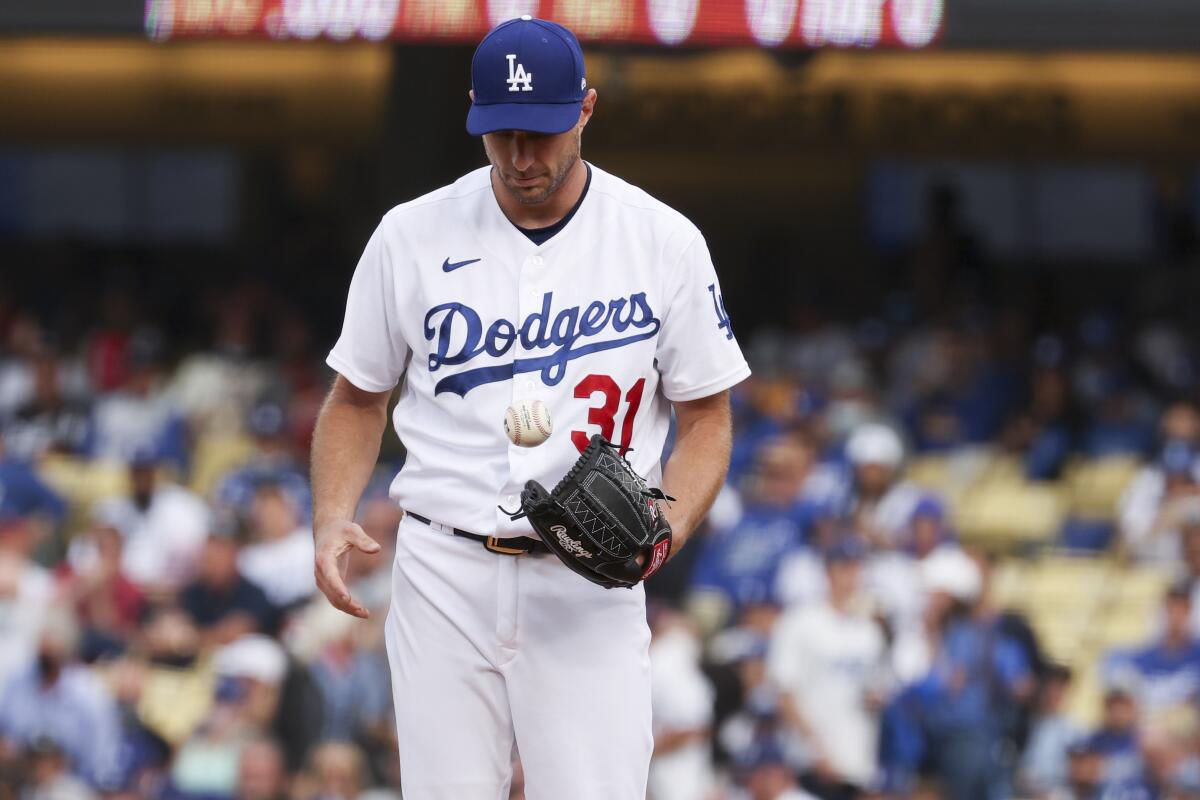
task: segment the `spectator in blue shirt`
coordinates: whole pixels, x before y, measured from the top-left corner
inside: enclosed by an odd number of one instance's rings
[[[1032,480],[1051,480],[1059,477],[1071,452],[1077,425],[1077,412],[1072,406],[1066,377],[1059,368],[1043,367],[1035,370],[1029,382],[1029,397],[1027,406],[1011,418],[1001,434],[1001,441],[1006,449],[1023,459],[1026,476]]]
[[[50,740],[66,755],[71,772],[94,786],[108,785],[117,772],[120,725],[117,705],[103,684],[85,666],[75,662],[79,634],[72,619],[66,612],[52,613],[43,629],[35,661],[24,670],[16,673],[0,691],[0,739],[7,739],[20,748],[28,748],[40,740]]]
[[[1165,600],[1164,629],[1161,639],[1149,646],[1132,654],[1124,668],[1129,673],[1118,677],[1131,680],[1137,703],[1145,714],[1152,720],[1162,714],[1186,707],[1200,699],[1200,643],[1192,635],[1190,621],[1192,607],[1190,586],[1178,583],[1168,591]]]
[[[1038,690],[1037,707],[1027,745],[1022,756],[1019,776],[1022,787],[1028,795],[1041,796],[1067,788],[1069,774],[1069,750],[1079,736],[1079,731],[1063,710],[1071,681],[1071,671],[1065,666],[1050,665],[1043,676]]]
[[[1145,767],[1142,756],[1137,728],[1138,722],[1138,710],[1132,695],[1125,688],[1113,687],[1108,690],[1105,696],[1101,728],[1090,736],[1087,745],[1089,750],[1100,755],[1103,759],[1102,782],[1109,791],[1120,791],[1142,785]]]
[[[249,513],[258,488],[266,483],[276,486],[289,498],[301,517],[301,522],[307,522],[311,514],[311,495],[306,471],[292,453],[286,425],[286,415],[283,407],[274,403],[262,403],[255,407],[248,416],[247,425],[255,440],[255,452],[248,462],[225,475],[216,486],[215,499],[219,505],[231,508],[243,516]]]
[[[924,761],[942,784],[945,800],[1005,800],[1010,797],[1013,750],[1011,743],[1020,708],[1033,692],[1033,673],[1025,650],[1000,630],[995,617],[985,613],[979,601],[983,577],[968,559],[945,560],[944,569],[927,575],[928,600],[926,613],[934,641],[934,660],[928,675],[899,696],[885,715],[883,756],[889,780],[905,786],[905,771],[914,772]]]
[[[771,600],[780,561],[803,545],[798,498],[809,463],[807,452],[787,439],[776,440],[761,452],[751,475],[741,519],[729,529],[714,532],[705,540],[692,577],[693,588],[718,592],[736,609],[747,605]]]
[[[0,518],[16,517],[41,516],[58,522],[67,512],[67,504],[61,496],[43,482],[34,471],[29,462],[7,457],[4,437],[0,435]]]

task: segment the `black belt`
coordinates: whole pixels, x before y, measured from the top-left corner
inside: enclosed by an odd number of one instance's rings
[[[486,549],[492,552],[509,555],[544,554],[550,551],[543,542],[536,538],[528,537],[501,538],[486,536],[455,528],[450,528],[453,535],[472,540],[483,544]],[[406,512],[409,517],[424,524],[430,526],[434,525],[430,519],[413,512]]]

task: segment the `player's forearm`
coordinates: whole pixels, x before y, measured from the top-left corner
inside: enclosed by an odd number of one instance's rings
[[[676,405],[677,433],[675,448],[664,469],[663,486],[665,492],[676,498],[667,511],[667,518],[671,525],[674,539],[673,552],[677,552],[703,520],[719,492],[727,473],[732,445],[732,426],[728,392],[713,397]]]
[[[311,456],[311,470],[314,526],[318,528],[327,520],[351,520],[378,457],[382,436],[387,420],[385,396],[382,403],[375,398],[347,391],[340,377],[323,405],[315,428]]]

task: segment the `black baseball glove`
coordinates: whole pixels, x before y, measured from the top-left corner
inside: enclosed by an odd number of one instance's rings
[[[671,528],[658,507],[658,500],[672,500],[658,488],[650,488],[621,455],[617,447],[597,434],[567,474],[550,493],[537,481],[529,481],[522,492],[520,511],[512,515],[513,519],[527,517],[543,542],[569,568],[591,581],[607,588],[632,587],[658,570],[666,560],[671,548]]]

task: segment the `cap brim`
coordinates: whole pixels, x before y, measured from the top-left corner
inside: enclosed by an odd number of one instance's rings
[[[560,134],[569,130],[577,124],[582,104],[578,102],[537,104],[529,103],[473,104],[468,112],[466,128],[471,135],[478,136],[504,130],[515,130],[546,134]]]

